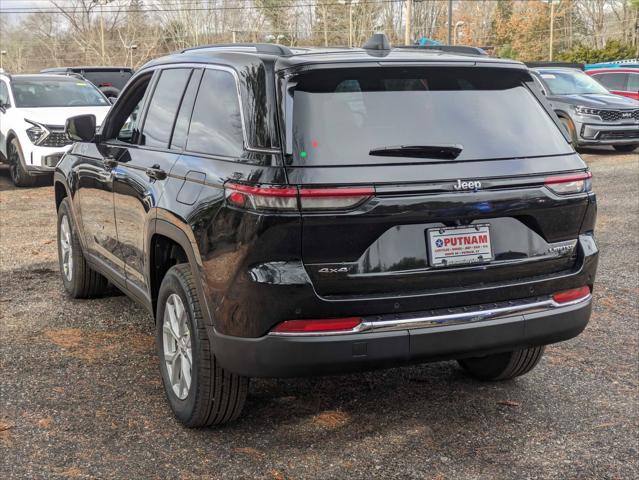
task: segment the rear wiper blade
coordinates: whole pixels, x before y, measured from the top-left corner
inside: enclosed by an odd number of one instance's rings
[[[451,160],[457,158],[463,149],[463,145],[402,145],[398,146],[391,146],[374,148],[369,151],[369,155],[380,156],[411,157]]]

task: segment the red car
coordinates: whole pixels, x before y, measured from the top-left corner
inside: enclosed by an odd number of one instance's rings
[[[625,96],[639,101],[639,68],[631,67],[621,67],[617,68],[602,68],[587,70],[586,73],[596,79],[614,94]]]

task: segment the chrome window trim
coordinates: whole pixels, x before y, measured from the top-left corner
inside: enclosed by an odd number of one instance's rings
[[[363,321],[354,328],[350,330],[302,333],[298,332],[270,332],[267,336],[306,337],[345,335],[369,332],[384,332],[413,329],[432,328],[474,323],[489,320],[504,318],[515,315],[521,315],[549,311],[556,309],[590,302],[592,294],[573,301],[562,303],[557,303],[550,296],[546,299],[518,305],[482,310],[478,309],[451,314],[445,314],[405,319],[381,320],[374,320],[370,317],[362,317]]]

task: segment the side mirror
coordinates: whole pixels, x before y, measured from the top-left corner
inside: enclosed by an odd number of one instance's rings
[[[11,105],[8,103],[0,102],[0,111],[4,112],[3,113],[10,108]]]
[[[68,118],[65,125],[65,132],[71,140],[81,142],[91,142],[96,137],[96,115],[88,114],[86,115],[81,115]]]

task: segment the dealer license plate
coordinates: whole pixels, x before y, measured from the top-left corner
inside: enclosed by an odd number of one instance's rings
[[[434,267],[483,263],[493,260],[490,236],[490,226],[486,224],[458,227],[446,227],[427,230],[427,242],[429,253],[430,265]]]

